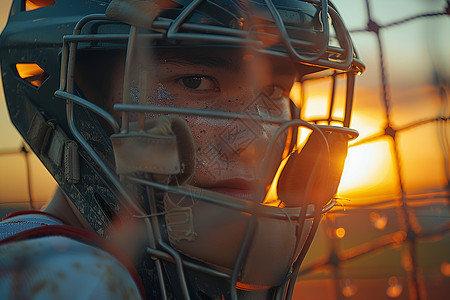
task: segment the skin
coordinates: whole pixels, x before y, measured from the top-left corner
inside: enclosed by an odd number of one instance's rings
[[[291,66],[253,54],[229,50],[224,50],[217,52],[197,50],[192,52],[184,51],[182,56],[178,53],[167,52],[150,64],[147,89],[149,91],[144,104],[190,108],[240,113],[250,115],[256,119],[260,117],[290,119],[290,101],[287,97],[295,79],[295,73]],[[261,173],[260,164],[269,141],[278,127],[256,122],[252,120],[210,118],[190,115],[183,116],[192,133],[197,152],[196,169],[192,185],[243,199],[254,199]],[[113,88],[105,106],[117,119],[121,120],[121,115],[113,111],[113,104],[122,102],[122,76],[117,76],[114,80]],[[130,103],[139,103],[139,96],[132,93]],[[140,78],[132,78],[132,84],[136,86]],[[279,147],[282,152],[285,143]],[[156,117],[148,114],[147,117]]]
[[[239,113],[249,115],[256,119],[260,117],[290,119],[290,102],[288,95],[297,75],[291,65],[285,62],[266,59],[258,55],[233,51],[218,52],[209,50],[204,52],[183,52],[182,56],[178,53],[167,52],[148,65],[149,74],[147,87],[148,93],[144,104],[214,110]],[[182,116],[192,133],[197,152],[195,173],[191,185],[242,199],[263,201],[256,198],[256,188],[260,185],[262,162],[267,145],[278,127],[270,125],[258,123],[253,120],[227,119],[220,119],[188,115]],[[84,76],[79,80],[79,84],[87,99],[96,102],[113,115],[121,125],[122,115],[113,109],[114,104],[122,102],[123,94],[122,90],[124,62],[118,58],[115,65],[104,65],[102,69],[109,74],[111,83],[109,90],[103,91],[98,88],[98,79],[90,80]],[[62,218],[67,224],[94,231],[60,189],[45,210]],[[132,84],[130,99],[131,103],[139,103],[138,75],[131,79]],[[125,241],[119,238],[118,247],[136,243],[130,242],[129,228],[120,231],[127,237]],[[267,291],[261,291],[249,299],[263,299]],[[89,74],[99,67],[88,63],[85,72]],[[279,144],[276,150],[282,152],[285,146],[284,142]],[[130,121],[136,121],[137,116],[133,115]],[[146,118],[157,117],[147,113]],[[115,72],[106,71],[112,67]]]
[[[242,113],[257,117],[290,118],[289,100],[287,96],[296,76],[293,66],[286,61],[270,59],[250,53],[233,50],[194,49],[193,51],[163,51],[164,56],[160,55],[152,61],[141,58],[137,61],[148,61],[149,71],[147,90],[151,91],[147,95],[145,104],[181,107]],[[261,162],[267,144],[276,130],[276,126],[235,119],[217,119],[188,115],[183,116],[192,133],[197,152],[196,171],[191,185],[243,199],[255,200],[255,190],[261,178]],[[104,71],[104,76],[78,76],[78,84],[87,98],[97,103],[113,115],[121,125],[122,114],[113,110],[115,103],[122,103],[124,63],[123,56],[118,55],[102,59],[95,58],[79,65],[83,74],[97,74],[99,69]],[[90,226],[60,189],[45,210],[59,216],[69,224],[91,230]],[[139,102],[136,95],[138,76],[132,78],[131,103]],[[112,83],[104,90],[98,78],[105,78]],[[130,120],[135,121],[138,116],[132,116]],[[147,113],[146,117],[156,117]],[[279,150],[283,150],[284,145],[280,145]]]

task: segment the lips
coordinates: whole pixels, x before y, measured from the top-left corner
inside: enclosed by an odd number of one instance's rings
[[[237,198],[247,200],[254,200],[256,192],[256,181],[252,181],[241,179],[234,178],[236,179],[230,179],[217,182],[210,186],[205,186],[201,188],[203,188],[215,192],[223,194]]]

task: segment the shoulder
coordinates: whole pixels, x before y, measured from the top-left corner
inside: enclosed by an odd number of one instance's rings
[[[61,235],[36,235],[31,238],[19,239],[0,244],[0,299],[141,299],[140,288],[135,279],[125,264],[109,252],[84,241]],[[57,225],[32,229],[32,231],[42,231],[46,228],[61,228]]]
[[[97,248],[65,237],[55,236],[49,236],[5,244],[0,247],[0,298],[7,299],[140,299],[139,291],[133,279],[122,264],[114,257],[108,253]]]

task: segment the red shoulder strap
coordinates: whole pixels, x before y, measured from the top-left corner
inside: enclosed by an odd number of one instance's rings
[[[40,215],[44,215],[55,219],[59,221],[64,224],[67,224],[63,220],[56,216],[47,212],[38,210],[33,210],[29,209],[31,210],[20,210],[9,213],[3,218],[2,217],[2,221],[14,217],[21,215],[36,214]]]

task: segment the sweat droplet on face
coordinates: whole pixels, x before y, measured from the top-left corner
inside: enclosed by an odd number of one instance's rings
[[[158,85],[157,93],[157,97],[158,101],[169,100],[174,100],[174,98],[172,94],[160,83]]]

